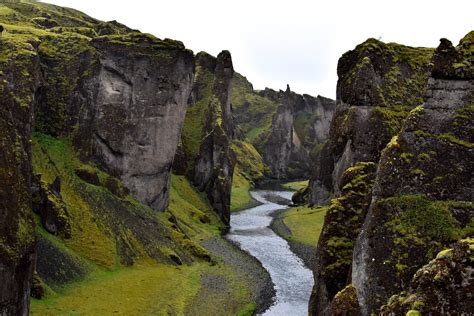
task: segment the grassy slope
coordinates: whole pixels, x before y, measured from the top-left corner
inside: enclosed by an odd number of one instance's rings
[[[235,211],[254,206],[258,204],[250,195],[249,191],[251,190],[255,182],[263,177],[265,170],[262,158],[255,148],[250,143],[243,141],[233,141],[232,149],[236,156],[237,162],[234,172],[231,196],[231,211]]]
[[[99,229],[89,210],[90,206],[80,198],[80,194],[73,191],[73,183],[78,180],[70,173],[73,167],[80,165],[84,168],[95,169],[90,165],[84,165],[78,161],[66,141],[62,141],[37,133],[34,139],[34,159],[36,172],[41,172],[46,182],[56,176],[47,165],[50,157],[62,177],[62,192],[65,202],[73,217],[73,239],[64,241],[49,234],[38,226],[39,233],[51,240],[62,249],[73,254],[88,267],[90,273],[84,280],[63,286],[54,286],[54,292],[45,299],[32,301],[32,314],[42,315],[55,314],[108,314],[112,313],[127,314],[133,313],[160,314],[174,311],[179,314],[183,314],[190,304],[196,304],[194,298],[201,288],[201,276],[206,275],[216,275],[226,280],[227,289],[214,299],[232,303],[228,315],[237,313],[241,309],[248,309],[253,303],[250,298],[248,286],[239,280],[236,274],[217,257],[210,263],[197,260],[190,265],[177,266],[157,262],[145,256],[134,267],[126,267],[119,264],[113,240]],[[176,218],[180,229],[195,242],[220,235],[221,225],[217,222],[205,197],[194,189],[184,176],[173,176],[169,211],[154,215],[165,223],[171,213]],[[204,311],[211,306],[206,301],[198,306]],[[177,234],[172,236],[178,244],[184,240]],[[102,179],[108,176],[96,169]],[[102,188],[97,189],[98,195],[105,194]],[[135,204],[139,204],[130,197],[125,198]],[[90,186],[81,182],[81,186]]]
[[[288,240],[315,247],[319,238],[324,223],[324,219],[327,209],[324,207],[316,207],[300,206],[291,208],[282,215],[284,224],[291,230],[291,236],[283,236]]]
[[[309,182],[308,180],[302,180],[304,181],[300,181],[288,182],[281,185],[284,187],[284,188],[296,191],[303,189],[307,187]]]

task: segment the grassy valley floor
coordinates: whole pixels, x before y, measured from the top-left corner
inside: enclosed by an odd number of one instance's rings
[[[317,244],[324,222],[324,218],[328,207],[318,206],[310,207],[304,205],[294,207],[275,213],[271,227],[278,235],[287,240],[292,251],[303,260],[307,267],[312,268],[314,264],[315,253]],[[288,182],[282,185],[285,189],[298,190],[308,185],[307,181]]]

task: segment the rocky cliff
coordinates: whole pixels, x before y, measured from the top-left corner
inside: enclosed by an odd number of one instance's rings
[[[331,202],[318,247],[314,289],[310,306],[310,314],[317,315],[349,313],[367,315],[378,311],[390,296],[406,290],[417,270],[434,258],[435,254],[455,241],[472,235],[473,204],[472,159],[472,109],[473,95],[472,58],[473,36],[471,31],[455,49],[448,40],[443,40],[434,54],[429,49],[414,49],[388,44],[389,53],[377,50],[375,55],[390,56],[379,64],[370,62],[378,58],[365,56],[375,53],[372,39],[342,57],[339,63],[338,106],[331,128],[330,137],[323,151],[318,171],[313,181],[313,201],[319,199],[315,195],[325,184],[327,191],[335,191],[338,197]],[[425,304],[442,307],[444,312],[457,312],[454,302],[461,302],[470,280],[463,282],[463,290],[453,281],[445,286],[458,289],[444,305],[442,296],[433,297],[427,286],[419,287],[422,278],[417,274],[412,282],[413,291],[418,291],[417,300],[399,295],[400,301],[407,299],[402,308],[427,312],[436,310]],[[394,60],[409,63],[423,61],[410,74],[421,80],[414,85],[412,76],[384,82],[375,70],[392,69]],[[346,86],[347,75],[354,73],[347,63],[356,54],[362,60],[353,59],[356,77],[351,78],[355,83],[362,76],[358,84]],[[398,102],[415,105],[421,95],[424,102],[410,111],[396,106]],[[360,163],[377,165],[377,169],[367,170],[353,177],[356,170],[362,170]],[[400,306],[392,298],[384,311],[396,311]],[[333,166],[331,174],[323,175],[323,168]],[[343,100],[359,103],[358,107],[350,107]],[[393,50],[404,54],[394,59]],[[346,168],[361,160],[369,162],[360,162],[350,169]],[[384,107],[380,109],[380,102],[388,100]],[[356,300],[359,307],[353,307]],[[358,72],[365,67],[367,71]]]
[[[68,283],[80,280],[93,271],[131,265],[145,261],[174,265],[189,264],[194,261],[210,262],[210,254],[193,240],[193,236],[210,234],[207,225],[219,228],[223,225],[192,186],[174,184],[187,195],[183,199],[170,184],[172,163],[178,143],[193,82],[194,56],[182,43],[171,40],[163,40],[130,29],[116,22],[101,22],[74,10],[36,2],[11,1],[0,5],[0,22],[5,29],[0,40],[0,104],[0,135],[2,149],[0,155],[0,207],[3,224],[0,235],[0,314],[27,314],[31,279],[35,268],[35,296],[40,297],[44,294],[43,282],[54,289]],[[174,192],[173,204],[167,209],[170,191]],[[36,224],[37,254],[35,248],[34,220]],[[216,95],[222,87],[216,84]],[[154,210],[166,210],[157,214]]]
[[[230,198],[235,160],[231,147],[234,136],[234,125],[231,108],[230,99],[232,80],[234,72],[230,52],[223,51],[216,58],[204,52],[197,54],[196,59],[196,74],[184,125],[182,139],[182,145],[175,164],[175,171],[186,174],[193,182],[199,190],[205,192],[211,204],[224,223],[228,224],[230,219]]]
[[[339,79],[337,84],[336,109],[330,128],[328,140],[325,144],[318,158],[310,184],[311,190],[310,199],[312,204],[326,200],[331,193],[339,193],[340,182],[344,172],[347,168],[359,161],[366,161],[377,162],[382,150],[390,139],[400,130],[401,124],[412,108],[421,104],[431,67],[431,57],[434,50],[426,48],[414,48],[392,43],[387,44],[374,39],[370,39],[345,54],[339,59],[337,71]]]
[[[33,220],[31,210],[32,199],[30,191],[32,170],[31,163],[31,147],[30,143],[33,119],[33,105],[35,101],[35,94],[40,83],[39,62],[37,51],[37,43],[14,42],[0,37],[0,187],[0,315],[27,315],[29,310],[29,299],[31,279],[35,263],[35,244]]]
[[[268,176],[280,179],[307,178],[312,165],[311,161],[319,152],[328,135],[329,127],[335,107],[334,101],[321,96],[315,97],[306,94],[302,95],[292,92],[288,86],[286,91],[277,91],[267,88],[261,91],[254,91],[252,86],[241,74],[236,74],[235,82],[236,87],[233,92],[232,104],[235,110],[236,122],[242,130],[244,138],[255,146],[262,155],[265,163],[269,168]]]
[[[424,104],[411,112],[404,123],[401,132],[395,136],[382,153],[373,190],[373,197],[368,214],[355,246],[352,276],[352,282],[356,288],[363,313],[369,313],[377,309],[392,295],[404,289],[419,268],[433,258],[435,254],[455,240],[472,234],[474,183],[472,179],[474,151],[472,127],[474,94],[472,55],[474,44],[473,33],[469,33],[455,49],[450,42],[443,39],[433,58],[434,68],[429,80]]]

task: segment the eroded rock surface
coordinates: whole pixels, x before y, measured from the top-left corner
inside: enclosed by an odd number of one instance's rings
[[[446,40],[442,40],[434,56],[434,65],[433,74],[429,81],[424,105],[413,110],[406,120],[399,135],[394,137],[383,152],[379,164],[370,209],[355,247],[352,271],[352,281],[358,292],[359,303],[364,314],[376,311],[390,296],[403,290],[418,269],[431,259],[439,251],[445,246],[469,233],[468,227],[474,216],[473,200],[474,184],[472,180],[474,152],[472,125],[473,118],[474,84],[471,69],[471,61],[473,40],[471,32],[456,49]],[[454,73],[450,71],[456,67],[465,69]],[[465,64],[459,65],[459,60],[466,60],[465,55],[469,56]],[[453,59],[453,50],[457,57]]]
[[[37,43],[29,43],[25,45],[0,39],[0,220],[0,315],[27,315],[29,311],[29,301],[30,287],[35,261],[35,248],[34,227],[31,210],[31,195],[30,191],[32,170],[31,163],[31,147],[30,143],[33,118],[33,106],[37,89],[40,84],[39,63],[36,47]],[[23,73],[32,74],[26,77]]]

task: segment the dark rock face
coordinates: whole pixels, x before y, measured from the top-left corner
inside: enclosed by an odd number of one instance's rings
[[[193,79],[194,59],[192,53],[184,48],[182,43],[170,40],[160,40],[148,35],[136,32],[103,36],[86,41],[74,38],[42,43],[40,53],[43,68],[48,79],[45,85],[41,87],[39,105],[36,111],[38,129],[43,132],[55,136],[73,135],[74,143],[79,150],[83,160],[91,160],[99,165],[106,171],[122,180],[133,196],[143,203],[157,210],[164,210],[167,206],[171,166],[179,140]],[[68,46],[77,47],[78,54],[66,55]],[[71,74],[65,78],[64,73]]]
[[[217,59],[213,60],[205,55],[197,59],[197,65],[209,69],[213,73],[215,78],[212,85],[212,91],[207,106],[205,123],[203,127],[202,134],[203,138],[200,145],[198,158],[195,167],[194,182],[200,191],[205,191],[213,208],[225,224],[229,224],[230,218],[230,198],[233,173],[235,161],[231,147],[234,131],[234,125],[231,111],[230,98],[232,80],[234,72],[230,52],[224,51],[218,55]],[[195,98],[199,101],[199,89]]]
[[[314,272],[315,284],[310,301],[309,309],[310,315],[319,315],[342,314],[331,310],[336,308],[342,310],[334,298],[338,292],[344,289],[346,285],[350,283],[350,276],[354,243],[361,229],[370,204],[372,187],[375,177],[375,163],[369,162],[361,162],[346,170],[343,176],[340,189],[341,193],[340,197],[332,200],[327,213],[322,231],[317,246]]]
[[[30,144],[35,94],[40,82],[38,58],[35,49],[31,44],[23,47],[20,51],[14,44],[1,41],[0,46],[0,174],[0,310],[0,315],[27,315],[29,310],[29,302],[30,286],[35,259],[35,248],[34,227],[31,211],[31,195],[30,190],[32,169],[31,164],[31,148]],[[11,50],[15,51],[14,56],[10,54]],[[25,72],[32,75],[23,76]]]
[[[307,95],[300,95],[290,91],[289,85],[285,92],[281,91],[277,93],[269,89],[265,90],[260,94],[280,104],[273,116],[270,134],[258,147],[263,153],[264,162],[269,166],[271,172],[269,176],[281,179],[286,179],[303,178],[307,177],[311,166],[311,156],[317,154],[319,150],[318,145],[323,144],[327,138],[330,124],[334,110],[334,101],[320,96],[314,97]]]
[[[125,37],[123,43],[116,43],[118,39],[98,40],[92,43],[97,49],[100,66],[99,72],[87,85],[94,86],[96,93],[90,119],[87,117],[80,126],[79,135],[88,134],[91,158],[100,162],[110,173],[120,177],[133,196],[143,203],[157,210],[163,210],[167,207],[171,166],[177,147],[184,119],[188,97],[191,91],[193,72],[193,55],[183,47],[156,49],[152,40],[147,42],[144,35],[140,47],[127,45]]]
[[[418,270],[411,281],[408,290],[393,296],[389,299],[388,304],[381,307],[381,315],[397,315],[406,314],[409,310],[416,311],[422,314],[470,314],[474,308],[474,303],[472,299],[472,294],[474,291],[474,239],[465,239],[455,244],[454,248],[445,250],[439,253],[436,258]]]
[[[39,175],[32,186],[33,204],[33,211],[40,215],[42,225],[49,233],[60,236],[67,239],[71,237],[71,229],[69,213],[62,199],[60,189],[60,180],[59,176],[49,187],[46,183],[41,181]]]
[[[431,63],[432,49],[413,48],[391,43],[387,44],[373,39],[369,39],[341,57],[338,64],[337,103],[336,110],[329,131],[329,137],[318,158],[310,184],[311,190],[310,203],[317,203],[325,201],[332,192],[338,194],[341,179],[344,171],[358,161],[368,161],[377,162],[381,152],[392,136],[398,132],[404,119],[412,108],[422,103],[426,84],[431,70]]]
[[[313,97],[306,94],[301,95],[293,92],[288,87],[286,91],[277,91],[267,88],[261,91],[254,91],[252,84],[244,77],[236,72],[234,79],[234,85],[232,93],[232,103],[236,122],[240,132],[239,137],[253,144],[263,156],[265,164],[270,168],[267,176],[285,179],[308,178],[308,174],[314,160],[327,138],[331,119],[335,109],[335,101],[321,96]]]
[[[393,138],[381,155],[373,192],[373,199],[361,233],[355,245],[352,271],[352,282],[357,290],[359,301],[363,314],[367,314],[378,309],[390,296],[401,291],[420,267],[433,258],[434,254],[453,241],[469,233],[467,227],[474,216],[473,208],[474,184],[472,177],[474,156],[473,134],[472,130],[474,93],[473,77],[468,75],[471,71],[472,64],[463,65],[458,77],[452,77],[454,67],[464,56],[466,48],[472,51],[473,41],[468,46],[466,40],[455,49],[443,39],[435,55],[433,75],[429,81],[424,105],[413,110],[407,118],[399,135]]]
[[[355,316],[360,315],[360,309],[358,303],[356,289],[351,285],[349,285],[346,287],[336,295],[330,306],[330,315],[337,316]]]

